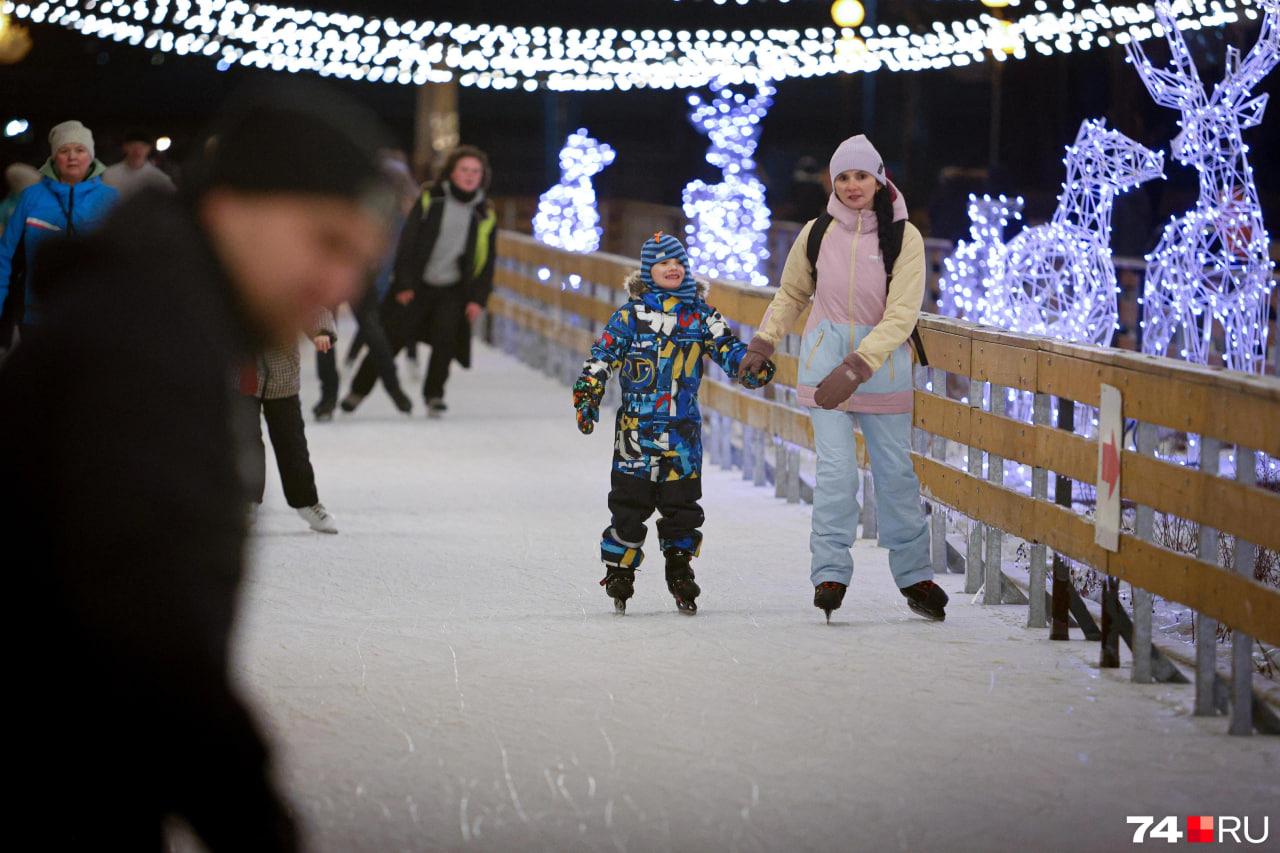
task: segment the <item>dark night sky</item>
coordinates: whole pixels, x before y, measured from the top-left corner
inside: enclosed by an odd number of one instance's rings
[[[851,133],[866,132],[875,140],[914,207],[932,197],[942,167],[986,165],[990,116],[991,74],[988,63],[962,70],[876,74],[875,126],[862,128],[862,78],[845,76],[782,82],[765,125],[758,158],[775,202],[786,194],[793,164],[804,153],[825,161],[834,145]],[[258,71],[217,72],[209,60],[163,56],[46,26],[31,27],[36,46],[24,63],[0,70],[0,120],[19,115],[33,121],[33,139],[24,147],[0,142],[0,162],[41,160],[47,153],[42,144],[49,125],[72,116],[94,127],[104,159],[113,161],[113,142],[126,127],[136,125],[175,137],[177,154],[240,82]],[[545,171],[548,116],[562,115],[566,131],[581,125],[619,150],[618,160],[595,180],[601,197],[626,197],[677,204],[681,187],[693,177],[715,178],[703,161],[706,141],[688,124],[683,91],[564,95],[463,89],[460,96],[464,140],[487,148],[495,158],[497,193],[534,195],[556,178]],[[1167,146],[1177,115],[1153,105],[1118,48],[1007,63],[1003,74],[1004,109],[998,189],[1027,193],[1033,209],[1050,208],[1062,174],[1061,154],[1083,118],[1100,116],[1154,148]],[[433,0],[430,13],[438,19],[571,26],[698,27],[823,26],[829,23],[829,2],[818,0],[717,7],[711,0],[507,3]],[[1280,101],[1248,138],[1265,209],[1280,209]],[[414,90],[390,83],[335,83],[373,106],[407,147],[411,142]],[[1198,34],[1192,46],[1206,80],[1218,79],[1226,44],[1250,46],[1257,24]],[[882,2],[881,21],[914,23],[971,12],[963,3],[929,0]],[[307,0],[307,7],[421,16],[425,4],[376,0]],[[1177,164],[1167,170],[1171,180],[1149,192],[1162,212],[1183,203],[1194,190],[1194,175]],[[1263,83],[1262,92],[1280,90],[1280,71]]]

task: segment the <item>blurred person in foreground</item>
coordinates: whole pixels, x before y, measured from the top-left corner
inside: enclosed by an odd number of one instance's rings
[[[372,118],[326,89],[295,83],[243,95],[228,110],[182,195],[145,192],[126,203],[92,237],[64,243],[42,258],[42,280],[52,282],[45,321],[0,369],[0,447],[20,449],[0,456],[0,540],[39,546],[4,562],[15,587],[15,635],[25,641],[18,663],[19,755],[23,820],[40,829],[45,848],[165,850],[165,821],[183,819],[211,851],[294,850],[300,845],[294,822],[272,779],[266,744],[230,679],[230,640],[244,564],[246,470],[255,433],[253,406],[237,395],[237,370],[266,346],[292,344],[319,307],[351,298],[384,249],[393,202],[374,160],[382,141]]]

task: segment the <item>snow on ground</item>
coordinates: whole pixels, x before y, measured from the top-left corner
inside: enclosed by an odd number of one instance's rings
[[[1044,631],[1027,631],[1023,607],[983,608],[962,596],[960,575],[939,579],[953,597],[947,622],[933,625],[909,613],[890,579],[885,552],[860,542],[854,584],[832,627],[811,604],[807,547],[809,508],[788,504],[718,468],[706,471],[706,543],[695,567],[704,592],[697,617],[679,616],[666,590],[656,546],[650,552],[628,615],[617,618],[601,588],[596,542],[605,525],[611,438],[607,424],[588,438],[576,432],[567,388],[481,345],[474,371],[454,371],[446,420],[396,415],[380,389],[357,414],[307,428],[322,499],[338,519],[339,536],[315,535],[286,507],[273,471],[256,536],[237,640],[237,673],[276,746],[280,777],[316,850],[913,850],[1117,849],[1130,844],[1128,815],[1267,815],[1280,832],[1280,741],[1226,736],[1226,720],[1191,718],[1192,687],[1128,684],[1128,669],[1099,671],[1096,643],[1050,643]],[[303,392],[308,414],[317,389],[309,375]]]

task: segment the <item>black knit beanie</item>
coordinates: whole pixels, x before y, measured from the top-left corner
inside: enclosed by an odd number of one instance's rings
[[[389,147],[385,131],[376,115],[322,83],[294,79],[276,79],[244,90],[234,96],[195,157],[188,190],[197,197],[213,189],[223,188],[253,193],[284,193],[334,197],[360,202],[377,214],[390,216],[395,207],[394,194],[380,168],[380,151]]]

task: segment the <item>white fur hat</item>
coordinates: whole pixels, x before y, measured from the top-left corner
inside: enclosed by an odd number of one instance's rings
[[[830,162],[830,176],[833,184],[840,173],[853,170],[861,170],[873,175],[882,186],[887,184],[887,176],[882,158],[864,134],[860,134],[843,141],[833,155]]]
[[[86,148],[91,158],[95,157],[95,147],[92,132],[80,122],[72,120],[61,123],[52,128],[49,134],[49,140],[51,151],[55,155],[61,147],[70,144],[79,144]]]

